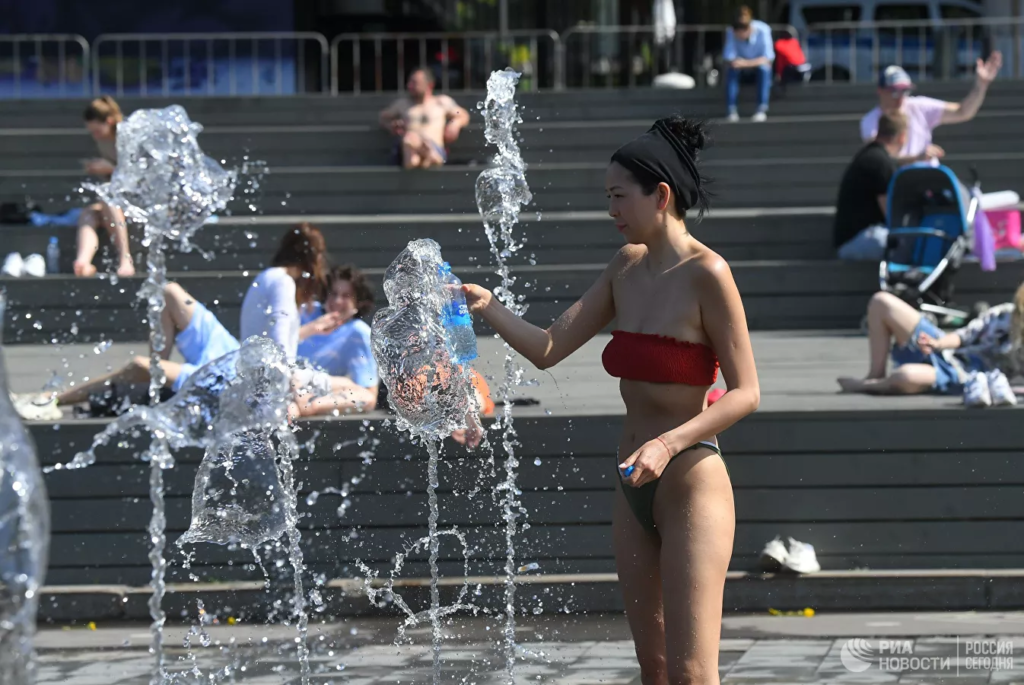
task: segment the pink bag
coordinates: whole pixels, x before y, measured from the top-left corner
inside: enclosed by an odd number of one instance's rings
[[[985,213],[991,227],[995,242],[995,250],[1010,248],[1022,250],[1021,229],[1021,214],[1019,210],[1013,209],[1004,209],[1002,210],[990,210]]]

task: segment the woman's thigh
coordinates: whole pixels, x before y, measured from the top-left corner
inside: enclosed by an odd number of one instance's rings
[[[725,579],[732,553],[735,528],[735,510],[731,483],[722,459],[710,449],[700,448],[681,453],[674,458],[684,460],[665,469],[655,499],[655,515],[662,542],[660,559],[667,663],[670,681],[689,679],[716,683]]]
[[[660,560],[660,537],[655,533],[647,530],[638,522],[621,491],[621,485],[617,485],[613,505],[613,537],[620,590],[623,596],[627,618],[636,648],[637,657],[642,669],[647,669],[664,674],[665,666],[665,647]]]

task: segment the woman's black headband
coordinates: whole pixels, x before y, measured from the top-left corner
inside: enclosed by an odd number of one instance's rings
[[[699,205],[701,193],[701,178],[693,155],[675,133],[662,121],[657,121],[646,133],[623,146],[613,154],[612,161],[618,163],[640,178],[653,178],[668,184],[677,198],[677,207],[684,211]]]

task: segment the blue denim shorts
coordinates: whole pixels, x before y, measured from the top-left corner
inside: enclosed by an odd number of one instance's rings
[[[924,333],[938,340],[945,333],[923,315],[904,346],[894,345],[891,352],[891,358],[896,366],[907,364],[931,364],[935,370],[936,378],[932,391],[936,394],[950,395],[961,394],[963,390],[963,368],[958,360],[950,354],[946,356],[941,352],[924,353],[917,344],[918,337]]]

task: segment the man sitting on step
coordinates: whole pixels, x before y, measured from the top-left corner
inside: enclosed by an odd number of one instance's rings
[[[410,75],[407,85],[408,95],[399,98],[381,112],[379,120],[382,127],[394,134],[399,139],[396,146],[404,169],[427,168],[444,165],[447,161],[447,146],[456,141],[460,132],[469,122],[469,115],[466,110],[458,106],[450,96],[432,94],[435,82],[431,72],[425,68],[419,68]]]
[[[907,120],[903,114],[897,112],[880,116],[877,137],[858,152],[845,172],[839,188],[833,232],[833,240],[840,259],[851,260],[880,261],[884,256],[888,235],[886,216],[888,186],[897,169],[895,157],[905,143],[907,135]]]

